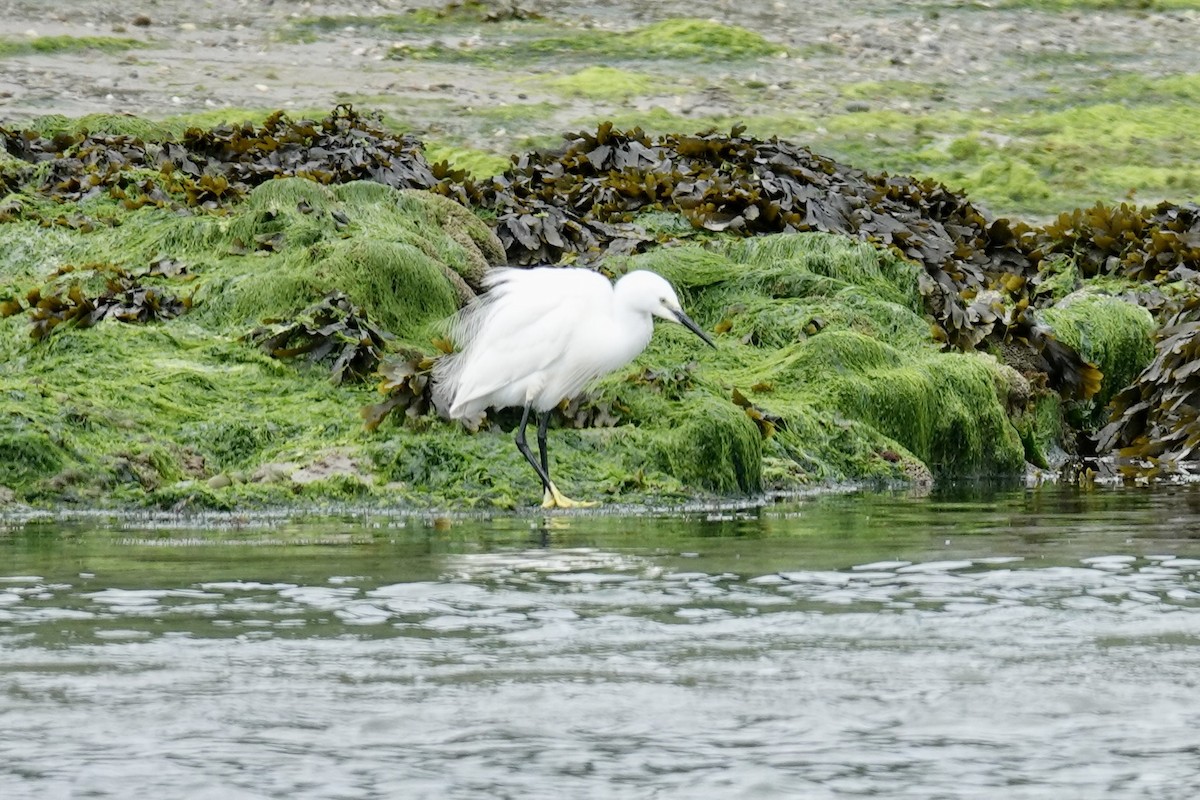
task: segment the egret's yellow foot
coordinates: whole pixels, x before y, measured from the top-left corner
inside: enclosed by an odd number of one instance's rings
[[[545,490],[542,508],[588,508],[597,506],[599,502],[591,501],[578,501],[567,497],[560,492],[554,484],[551,484],[549,488]]]

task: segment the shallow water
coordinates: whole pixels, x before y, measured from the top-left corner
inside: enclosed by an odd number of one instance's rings
[[[1195,798],[1200,787],[1200,489],[1093,491],[1050,489],[971,497],[841,496],[752,510],[656,519],[573,517],[438,521],[375,515],[306,521],[224,518],[205,531],[133,520],[0,524],[0,798],[769,798]]]

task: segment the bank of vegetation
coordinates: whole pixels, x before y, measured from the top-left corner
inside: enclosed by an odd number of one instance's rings
[[[566,136],[561,148],[515,154],[502,174],[479,177],[449,162],[429,163],[420,142],[347,105],[312,120],[274,113],[256,122],[189,127],[124,117],[52,118],[0,130],[0,485],[7,502],[219,507],[336,500],[439,506],[518,506],[539,497],[531,473],[511,444],[505,413],[473,432],[440,418],[429,403],[429,367],[446,348],[444,320],[474,295],[490,265],[552,263],[586,266],[612,276],[643,267],[660,272],[679,288],[685,307],[718,340],[717,352],[700,352],[686,332],[662,329],[642,358],[556,417],[556,476],[577,495],[635,503],[792,490],[842,481],[925,482],[938,479],[1019,476],[1029,469],[1098,468],[1109,455],[1132,477],[1185,469],[1199,436],[1191,394],[1195,379],[1200,210],[1188,204],[1094,206],[1035,225],[996,218],[936,181],[864,171],[786,141],[753,137],[741,129],[656,135],[609,125]]]

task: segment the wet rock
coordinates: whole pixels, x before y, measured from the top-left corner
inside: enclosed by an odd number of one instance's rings
[[[273,483],[286,481],[292,478],[293,474],[299,469],[299,465],[293,462],[274,462],[261,465],[250,475],[250,482],[257,483]]]
[[[223,473],[211,477],[207,482],[207,486],[211,489],[220,489],[232,485],[233,481],[231,477]]]
[[[343,453],[333,453],[325,455],[306,467],[293,472],[290,477],[293,482],[302,485],[336,476],[342,476],[354,478],[364,481],[368,480],[368,476],[360,469],[357,462]]]

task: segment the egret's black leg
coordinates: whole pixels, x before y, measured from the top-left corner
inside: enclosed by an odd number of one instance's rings
[[[537,437],[541,467],[548,479],[550,474],[548,459],[547,442],[547,433],[550,416],[550,411],[540,412],[538,419],[538,426]]]
[[[546,429],[548,425],[548,413],[539,415],[538,436],[540,460],[536,459],[528,446],[525,435],[530,408],[526,406],[523,412],[522,419],[516,435],[516,442],[518,449],[538,474],[543,483],[544,491],[543,508],[585,508],[595,506],[595,502],[576,501],[562,495],[548,476],[548,459],[546,445]]]
[[[546,471],[534,456],[527,443],[525,434],[530,408],[527,404],[524,409],[521,421],[515,439],[517,448],[537,473],[542,482],[545,491],[551,491],[552,484]],[[543,440],[539,439],[539,445]]]

